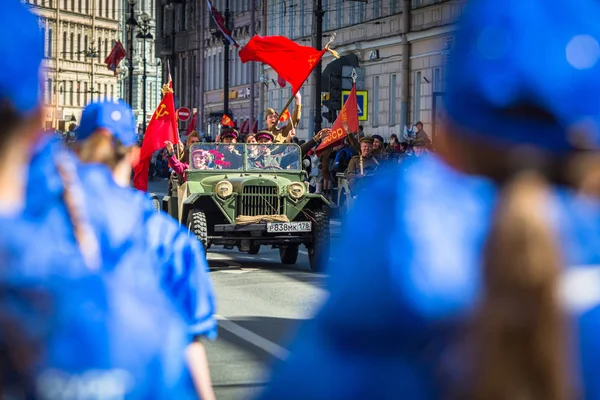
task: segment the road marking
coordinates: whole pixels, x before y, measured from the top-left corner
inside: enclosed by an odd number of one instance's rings
[[[281,360],[285,360],[289,357],[290,353],[288,350],[276,344],[233,322],[220,315],[215,315],[215,318],[218,320],[219,326],[238,337],[263,350],[273,356]]]
[[[308,252],[307,251],[299,250],[299,253],[306,255],[308,255]]]
[[[239,268],[241,269],[222,270],[218,271],[222,273],[237,274],[242,274],[250,272],[256,271],[259,269],[257,268]]]

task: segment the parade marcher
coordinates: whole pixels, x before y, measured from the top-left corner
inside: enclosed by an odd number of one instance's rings
[[[504,1],[499,8],[497,0],[480,0],[467,3],[457,30],[453,52],[449,62],[445,102],[447,117],[436,153],[414,160],[414,169],[386,171],[356,203],[347,220],[347,229],[331,260],[327,300],[315,318],[299,330],[297,342],[289,347],[291,356],[273,372],[273,381],[261,399],[486,399],[543,399],[547,400],[600,399],[598,336],[600,332],[600,244],[598,199],[578,192],[580,186],[599,173],[600,63],[600,4],[594,0],[571,2],[555,0]]]
[[[287,123],[282,127],[278,129],[279,117],[278,112],[272,108],[267,108],[266,117],[267,130],[273,133],[274,138],[273,143],[284,143],[286,140],[290,131],[300,123],[302,107],[301,98],[301,94],[298,92],[295,96],[296,103],[294,111]]]
[[[32,398],[124,398],[132,399],[192,398],[196,395],[183,359],[185,340],[188,336],[180,316],[172,308],[158,286],[142,280],[145,274],[120,274],[125,265],[131,273],[133,264],[152,265],[152,258],[130,242],[129,233],[108,229],[109,224],[117,228],[131,210],[115,208],[112,188],[115,184],[102,167],[80,165],[61,143],[50,137],[44,137],[39,128],[45,119],[42,76],[43,42],[37,19],[19,0],[5,0],[0,15],[0,32],[19,39],[2,41],[0,47],[0,157],[0,296],[2,316],[0,335],[1,346],[15,351],[19,370],[0,369],[0,398],[14,398],[13,389],[33,392]],[[11,388],[13,373],[29,377],[30,388]],[[33,333],[34,348],[26,349],[14,332]],[[104,213],[103,224],[94,219],[95,213]],[[44,310],[39,314],[35,308],[40,299]],[[100,197],[91,196],[89,191],[93,186]],[[2,353],[2,365],[7,361]]]
[[[249,163],[252,167],[261,169],[266,168],[285,169],[298,161],[299,154],[295,152],[287,153],[282,152],[286,150],[287,146],[280,146],[280,148],[272,146],[263,146],[266,145],[273,145],[274,136],[269,130],[262,130],[257,133],[256,138],[259,146],[251,146],[256,148],[256,152],[253,152],[251,160],[249,155]],[[323,136],[328,130],[324,128],[312,138],[300,147],[300,157],[302,158],[313,148],[318,145]],[[295,130],[291,129],[290,135],[295,136]]]
[[[376,172],[380,165],[380,161],[373,155],[373,139],[367,136],[360,140],[360,154],[352,157],[348,165],[346,172],[349,186],[354,196],[360,191],[364,177],[372,176]]]
[[[118,193],[121,200],[130,206],[132,215],[135,209],[132,205],[140,204],[139,218],[136,225],[122,226],[120,230],[131,229],[131,238],[138,236],[142,245],[146,245],[148,251],[155,255],[154,268],[148,267],[152,271],[156,271],[156,279],[181,311],[190,328],[189,334],[194,340],[189,350],[193,355],[193,359],[190,363],[194,377],[203,398],[213,398],[205,351],[199,339],[203,337],[216,338],[216,322],[213,317],[214,309],[214,295],[211,283],[206,271],[208,267],[199,241],[190,238],[187,230],[166,214],[158,213],[144,206],[145,196],[129,186],[129,180],[138,150],[136,145],[134,117],[131,108],[121,101],[111,102],[90,103],[84,110],[78,133],[77,153],[83,163],[100,163],[106,165],[111,171],[115,182],[124,189]]]

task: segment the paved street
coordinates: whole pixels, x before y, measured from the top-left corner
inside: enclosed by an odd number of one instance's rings
[[[289,339],[300,321],[310,317],[326,294],[322,287],[324,275],[310,272],[307,251],[302,245],[297,264],[292,267],[281,267],[278,249],[263,246],[258,255],[251,255],[234,250],[226,250],[219,246],[210,249],[208,255],[210,269],[217,296],[219,327],[219,339],[207,345],[210,367],[217,398],[221,400],[252,399],[264,387],[271,362],[279,358],[285,358]],[[161,199],[167,190],[167,181],[161,178],[149,182],[148,192],[157,193]],[[340,222],[331,221],[331,232],[333,239],[339,235]]]
[[[323,300],[325,293],[322,287],[323,275],[308,272],[308,259],[306,253],[300,255],[298,264],[293,268],[281,268],[278,250],[263,247],[258,256],[252,256],[232,250],[218,250],[209,252],[209,262],[217,295],[220,332],[218,341],[208,345],[208,353],[213,381],[218,399],[241,399],[252,398],[262,387],[267,378],[268,367],[272,360],[285,357],[287,353],[286,346],[288,339],[300,320],[310,317],[316,307]]]

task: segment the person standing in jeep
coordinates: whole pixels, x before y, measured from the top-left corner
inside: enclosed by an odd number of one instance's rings
[[[301,102],[301,97],[300,93],[295,94],[296,104],[293,114],[287,124],[281,128],[277,127],[279,120],[279,114],[272,108],[267,108],[266,117],[267,130],[271,132],[274,136],[273,143],[284,143],[287,137],[294,127],[300,122],[302,105]]]

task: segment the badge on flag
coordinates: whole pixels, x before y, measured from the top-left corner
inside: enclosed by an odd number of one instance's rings
[[[290,117],[289,109],[285,109],[283,113],[281,115],[279,119],[279,122],[283,122],[287,121]]]
[[[221,121],[221,125],[224,126],[230,127],[234,127],[234,124],[232,120],[225,114],[224,114]]]

